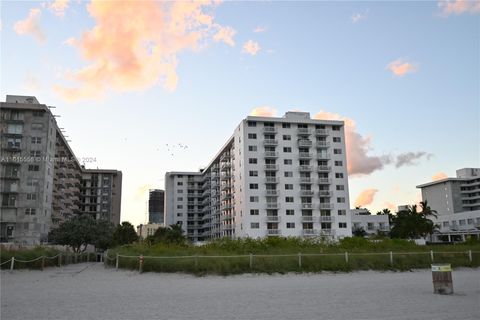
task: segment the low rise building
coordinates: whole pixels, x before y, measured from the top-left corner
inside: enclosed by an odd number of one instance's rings
[[[147,224],[141,224],[137,226],[137,233],[140,238],[143,239],[147,238],[149,236],[153,236],[157,230],[161,227],[165,227],[164,226],[163,224],[155,223],[149,223]]]
[[[352,225],[352,232],[354,235],[356,230],[364,230],[367,235],[373,235],[381,233],[386,233],[390,232],[389,219],[388,215],[374,215],[370,214],[367,210],[363,209],[350,209]]]

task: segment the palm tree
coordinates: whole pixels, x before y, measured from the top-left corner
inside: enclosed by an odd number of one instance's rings
[[[420,202],[420,207],[422,211],[420,213],[423,217],[427,218],[432,217],[437,218],[437,211],[430,208],[430,206],[428,206],[428,201],[426,200]]]

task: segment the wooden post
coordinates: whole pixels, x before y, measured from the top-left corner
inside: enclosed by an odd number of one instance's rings
[[[119,265],[119,255],[117,252],[116,257],[116,268],[118,271]]]
[[[141,255],[139,257],[139,273],[142,273],[143,271],[144,257],[145,256]]]
[[[13,271],[14,269],[14,262],[15,258],[13,256],[11,259],[10,271]]]
[[[430,252],[431,260],[431,262],[434,262],[434,254],[432,249]]]
[[[345,252],[345,261],[348,265],[348,252]]]
[[[472,256],[472,252],[470,249],[468,252],[469,261],[472,262],[473,261]]]
[[[394,252],[390,251],[390,263],[393,267],[393,253]]]
[[[45,266],[45,256],[42,256],[41,270],[43,271]]]
[[[61,263],[62,253],[60,253],[58,257],[58,266],[61,267]]]
[[[302,257],[301,253],[302,252],[298,253],[298,266],[300,270],[302,267]]]
[[[253,266],[253,254],[250,253],[249,258],[249,264],[251,270]]]

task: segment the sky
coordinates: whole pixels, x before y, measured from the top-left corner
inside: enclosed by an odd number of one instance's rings
[[[208,164],[243,118],[251,114],[279,116],[290,110],[304,111],[319,119],[341,119],[345,121],[351,207],[362,206],[374,212],[404,204],[414,204],[421,199],[416,185],[455,175],[456,168],[480,167],[480,1],[426,1],[396,2],[392,1],[226,2],[76,1],[1,1],[0,95],[3,102],[7,94],[36,96],[40,102],[52,106],[60,126],[65,129],[74,153],[87,167],[117,169],[123,171],[122,221],[129,221],[135,225],[146,222],[148,189],[164,187],[164,174],[169,171],[196,171]]]

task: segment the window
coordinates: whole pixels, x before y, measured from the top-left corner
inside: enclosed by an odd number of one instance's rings
[[[343,173],[335,173],[335,178],[343,178]]]
[[[339,228],[347,228],[347,223],[345,222],[339,222]]]
[[[337,197],[337,203],[345,203],[345,198],[343,197]]]
[[[286,224],[286,228],[289,229],[295,228],[295,223],[293,222],[287,222]]]
[[[291,127],[290,123],[282,123],[282,128],[290,128]]]
[[[21,144],[21,139],[19,138],[8,138],[7,141],[7,146],[10,148],[20,148]]]
[[[26,208],[25,211],[25,215],[35,215],[36,213],[36,209],[34,208]]]
[[[177,197],[177,201],[183,201],[183,197]]]
[[[41,157],[41,151],[39,150],[33,150],[31,151],[30,152],[30,156],[33,157]]]
[[[332,126],[332,131],[340,131],[340,126]]]
[[[287,171],[285,172],[284,173],[284,177],[293,177],[293,172]]]
[[[256,122],[254,121],[248,121],[247,123],[248,127],[256,127]]]
[[[8,124],[7,129],[7,133],[12,134],[22,134],[23,130],[23,125],[19,124]]]
[[[177,205],[177,209],[183,209],[183,205]]]
[[[341,161],[335,161],[334,164],[335,162],[335,166],[343,166],[343,162]]]
[[[257,222],[252,222],[251,225],[251,229],[259,229],[259,223]]]
[[[179,181],[178,183],[177,181],[177,186],[182,186],[183,184],[183,182]]]
[[[287,153],[291,153],[292,152],[292,148],[290,147],[284,147],[283,150],[283,152]]]
[[[285,190],[293,190],[293,184],[285,184]]]
[[[334,154],[342,154],[342,149],[334,149]]]
[[[294,210],[292,209],[287,209],[286,211],[286,215],[294,215]]]
[[[12,194],[3,194],[2,199],[2,206],[15,206],[16,204],[16,195]]]
[[[33,116],[36,117],[43,117],[44,112],[39,110],[35,110],[34,112],[33,110]]]
[[[27,193],[27,200],[36,200],[37,196],[35,193]]]
[[[34,130],[42,130],[43,128],[43,124],[41,123],[32,123],[31,125],[31,129]]]
[[[258,175],[258,171],[249,171],[249,176],[253,177],[257,177]]]
[[[341,191],[344,190],[344,185],[336,185],[336,189],[337,191]]]
[[[462,220],[459,220],[459,225],[462,226],[466,225],[466,221],[464,219],[460,219]]]
[[[249,133],[248,135],[248,139],[257,139],[257,137],[256,133]]]
[[[284,165],[292,165],[293,163],[292,159],[284,159]]]
[[[338,215],[341,216],[345,216],[346,214],[346,210],[342,209],[340,210],[338,210]]]
[[[257,209],[251,209],[250,211],[250,215],[259,215],[259,210]]]
[[[474,224],[474,219],[467,219],[467,224],[471,225]]]
[[[285,197],[285,202],[288,203],[293,203],[294,201],[294,197]]]
[[[290,141],[291,140],[291,136],[289,135],[283,135],[283,140],[286,141]]]
[[[250,202],[259,202],[259,197],[257,196],[250,196]]]
[[[333,142],[337,142],[337,143],[341,142],[341,138],[339,137],[333,137]]]
[[[249,163],[252,164],[257,164],[257,158],[249,158]]]
[[[255,184],[253,183],[249,185],[250,189],[258,189],[258,184]]]
[[[39,165],[29,165],[28,167],[28,171],[39,171]]]
[[[257,146],[251,145],[249,147],[248,145],[248,150],[251,151],[257,151]]]
[[[38,186],[39,184],[39,179],[36,179],[30,178],[28,179],[27,180],[27,186]]]
[[[31,137],[31,143],[34,144],[41,144],[42,139],[40,138],[42,137]]]

